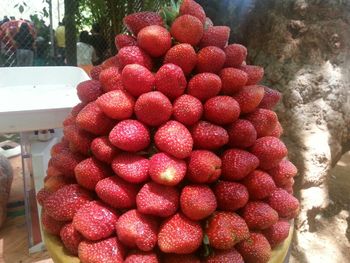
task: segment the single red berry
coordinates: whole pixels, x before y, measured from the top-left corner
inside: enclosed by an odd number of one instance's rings
[[[173,106],[173,115],[174,119],[178,121],[187,126],[190,126],[194,124],[198,121],[199,121],[202,116],[203,112],[203,106],[201,102],[196,98],[190,95],[184,94],[175,100]]]
[[[244,178],[243,183],[247,188],[249,193],[250,199],[263,199],[269,196],[276,188],[276,186],[271,176],[268,174],[264,172],[259,170],[255,170]]]
[[[279,216],[282,218],[290,219],[295,218],[299,211],[299,201],[292,195],[287,192],[283,189],[278,188],[272,193],[268,199],[268,203],[271,207],[277,211]]]
[[[220,125],[224,125],[232,123],[238,119],[240,114],[240,106],[236,100],[229,96],[217,96],[207,100],[204,105],[204,115],[207,120],[213,123]]]
[[[253,125],[248,121],[243,119],[238,119],[238,120],[231,124],[227,129],[228,134],[229,136],[229,140],[228,145],[232,147],[241,148],[246,148],[252,146],[255,142],[257,138],[257,134],[255,129]]]
[[[214,250],[214,251],[210,256],[206,258],[205,263],[244,263],[244,261],[242,257],[237,251],[237,250],[233,248],[229,250]]]
[[[193,46],[196,46],[201,40],[203,35],[203,31],[204,31],[202,22],[196,17],[191,15],[182,15],[176,18],[174,22],[172,23],[170,31],[172,36],[179,42],[182,43],[187,43]]]
[[[111,163],[114,158],[119,152],[119,150],[110,143],[107,136],[102,136],[104,137],[98,137],[93,140],[91,144],[91,151],[95,158],[103,162],[110,163]]]
[[[74,228],[72,223],[68,223],[62,227],[60,231],[60,237],[66,249],[73,255],[77,256],[78,254],[78,247],[80,243],[80,242],[84,240],[83,236]]]
[[[182,43],[175,45],[171,48],[168,51],[165,56],[164,60],[164,64],[171,63],[179,66],[183,71],[186,76],[190,74],[191,72],[195,67],[197,63],[197,55],[193,47],[190,44]]]
[[[256,233],[252,232],[254,233],[250,233],[250,237],[243,241],[239,243],[236,247],[236,248],[243,258],[245,263],[265,263],[269,261],[271,257],[271,248],[268,241],[267,240],[261,233]]]
[[[245,86],[240,89],[233,97],[239,104],[242,113],[248,113],[254,111],[259,105],[264,95],[264,90],[262,86],[256,85],[251,85],[249,86]]]
[[[222,83],[222,92],[227,95],[232,95],[239,91],[243,86],[245,86],[248,80],[248,74],[243,71],[239,69],[228,67],[230,68],[225,68],[220,71],[219,75],[221,79]]]
[[[192,138],[193,136],[194,145],[196,148],[201,149],[213,150],[218,149],[228,143],[228,134],[226,130],[220,126],[204,121],[200,121],[194,125],[193,126],[191,130]]]
[[[249,198],[249,195],[246,187],[240,183],[224,181],[219,181],[214,187],[213,189],[217,200],[218,206],[219,209],[225,211],[235,211],[240,208],[244,207],[247,203]]]
[[[284,241],[289,235],[290,227],[290,223],[289,225],[288,221],[283,220],[279,220],[279,221],[270,227],[266,229],[263,230],[262,233],[269,242],[271,247],[273,248]]]
[[[278,221],[278,213],[266,203],[258,201],[252,201],[247,203],[247,205],[243,208],[243,212],[242,215],[250,230],[251,229],[260,230],[268,228],[274,224]]]
[[[197,66],[196,68],[199,73],[205,72],[209,72],[216,73],[220,71],[222,69],[225,62],[226,57],[225,52],[221,49],[215,46],[209,46],[200,50],[197,55]]]
[[[179,12],[180,12],[180,15],[183,15],[188,14],[196,17],[204,24],[206,20],[206,15],[202,6],[194,1],[195,0],[184,0],[181,4]]]
[[[199,44],[200,47],[203,48],[209,46],[215,46],[224,49],[228,42],[230,34],[230,28],[226,26],[211,26],[213,27],[209,27],[205,32],[204,30],[203,36]]]
[[[152,25],[164,26],[164,22],[162,18],[158,13],[154,12],[144,11],[145,12],[141,12],[133,13],[124,17],[123,20],[124,25],[126,26],[128,30],[136,36],[137,36],[140,31],[141,30],[146,27]]]
[[[247,85],[254,85],[259,83],[262,79],[264,75],[264,70],[263,68],[259,66],[249,65],[241,65],[239,68],[248,74],[248,80],[246,84]]]
[[[246,60],[247,54],[247,48],[242,45],[238,44],[231,44],[227,46],[226,46],[224,50],[226,55],[225,67],[237,67],[241,65]]]
[[[191,78],[191,79],[188,84],[187,91],[188,94],[193,96],[197,98],[202,102],[217,95],[220,92],[222,83],[221,84],[221,79],[216,74],[210,73],[200,73]]]
[[[124,89],[121,77],[121,72],[119,68],[114,66],[115,67],[110,67],[102,70],[100,74],[99,75],[99,80],[102,86],[102,88],[104,92],[108,92],[114,90],[122,90]]]
[[[286,159],[284,159],[275,167],[269,170],[268,171],[268,172],[272,177],[276,184],[276,185],[280,187],[288,184],[289,180],[290,179],[294,177],[297,173],[297,169],[293,163]]]
[[[268,136],[274,129],[277,124],[278,120],[276,113],[270,110],[258,108],[254,111],[246,115],[245,118],[252,123],[257,133],[257,137],[259,138],[264,136]]]
[[[153,62],[150,56],[144,51],[138,47],[136,46],[127,46],[120,49],[117,55],[118,61],[119,59],[120,69],[123,69],[126,65],[131,64],[138,64],[150,70],[153,68]]]
[[[115,45],[117,49],[118,50],[119,50],[124,47],[129,46],[136,46],[137,44],[137,40],[132,36],[125,34],[117,34],[115,38]]]
[[[78,84],[77,89],[77,94],[79,98],[82,102],[87,103],[96,100],[101,94],[102,93],[101,86],[100,82],[96,80],[87,80]]]
[[[137,42],[138,46],[144,50],[150,55],[153,57],[159,57],[165,55],[165,54],[171,47],[172,42],[171,41],[171,36],[167,29],[166,30],[163,26],[155,25],[151,25],[146,27],[140,30],[140,31],[137,35]]]
[[[272,109],[280,100],[282,96],[280,92],[278,91],[265,86],[261,86],[264,88],[264,96],[262,100],[259,105],[259,108]]]
[[[152,73],[145,67],[141,65],[135,64],[128,64],[130,65],[126,65],[122,72],[122,79],[125,89],[132,95],[136,97],[140,96],[142,94],[152,91],[154,85],[155,79]]]

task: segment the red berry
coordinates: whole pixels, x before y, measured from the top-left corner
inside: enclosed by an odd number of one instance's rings
[[[169,32],[162,26],[156,25],[152,25],[143,28],[140,31],[137,35],[137,42],[138,46],[144,50],[150,55],[154,57],[159,57],[164,55],[171,47],[171,36]]]
[[[244,207],[243,212],[243,217],[249,228],[249,229],[253,229],[260,230],[268,228],[274,224],[278,221],[278,213],[267,204],[263,202],[255,201],[257,202],[248,202],[246,206]]]
[[[98,240],[106,238],[110,236],[114,233],[116,223],[118,218],[114,211],[108,207],[101,203],[96,201],[92,201],[81,207],[74,216],[73,221],[73,225],[76,230],[86,238],[90,240]]]
[[[259,170],[255,170],[247,176],[245,178],[243,182],[243,184],[247,187],[251,199],[263,199],[269,196],[276,188],[276,186],[273,180],[269,174]]]
[[[203,150],[196,150],[191,153],[188,163],[188,169],[187,178],[193,182],[200,183],[209,183],[213,182],[217,180],[221,174],[221,167],[222,163],[220,158],[211,151]]]
[[[151,252],[146,252],[136,251],[138,252],[134,252],[128,255],[124,261],[124,263],[157,263],[159,262],[156,254]]]
[[[191,78],[191,79],[188,84],[187,90],[188,94],[193,96],[197,98],[202,102],[217,95],[220,92],[222,83],[221,84],[221,79],[216,74],[210,73],[200,73]]]
[[[80,129],[75,125],[74,124],[72,125],[64,126],[63,131],[65,137],[69,142],[69,146],[73,145],[76,150],[80,153],[85,155],[89,155],[90,147],[94,137],[93,135],[85,131]]]
[[[196,68],[198,73],[205,72],[209,72],[216,73],[220,71],[222,69],[225,62],[226,57],[225,52],[221,49],[217,47],[213,46],[209,46],[200,50],[197,55],[197,66]]]
[[[131,117],[133,113],[133,110],[135,102],[134,98],[131,95],[124,91],[120,90],[114,90],[104,94],[98,98],[96,102],[97,104],[104,113],[105,114],[112,119],[123,120]]]
[[[64,226],[65,222],[59,221],[56,220],[49,215],[49,213],[44,210],[42,210],[41,216],[41,220],[44,230],[50,234],[59,236],[61,228]]]
[[[229,181],[240,180],[242,179],[257,168],[259,164],[259,159],[252,154],[246,151],[238,149],[229,149],[224,152],[222,158],[222,177]]]
[[[251,85],[249,86],[245,86],[240,89],[233,97],[239,104],[242,113],[248,113],[253,111],[257,108],[261,101],[264,95],[264,90],[262,86],[255,85]]]
[[[144,185],[141,189],[137,195],[136,200],[137,206],[137,210],[142,213],[156,216],[161,217],[168,217],[176,213],[179,206],[179,194],[178,190],[174,187],[163,185],[158,184],[153,182],[149,182]]]
[[[103,69],[104,68],[100,65],[96,65],[98,66],[95,66],[91,69],[90,74],[91,78],[94,80],[99,80],[99,76],[101,72]]]
[[[248,75],[248,80],[246,84],[247,85],[254,85],[259,83],[262,79],[264,75],[264,70],[263,68],[259,66],[247,65],[243,65],[238,68],[249,74]]]
[[[203,36],[199,44],[201,48],[209,46],[215,46],[224,49],[228,42],[230,34],[230,28],[226,26],[212,26],[207,29],[203,34]]]
[[[115,45],[117,49],[118,50],[119,50],[124,47],[129,46],[136,46],[137,44],[137,43],[136,39],[132,36],[125,34],[117,34],[115,38]]]
[[[196,46],[201,40],[203,35],[203,31],[204,31],[202,22],[197,18],[195,16],[189,15],[182,15],[178,17],[177,17],[173,23],[172,23],[170,31],[172,36],[179,42],[182,43],[187,43],[193,46]]]
[[[161,92],[171,100],[175,99],[183,94],[187,86],[187,82],[184,74],[181,68],[176,65],[171,63],[167,63],[160,67],[155,76],[155,86],[157,90]]]
[[[52,193],[52,192],[44,188],[42,188],[37,192],[36,196],[37,202],[38,200],[39,205],[43,206],[43,205],[45,201]]]
[[[231,212],[215,212],[211,218],[209,218],[205,231],[209,241],[210,246],[217,249],[226,249],[224,250],[232,249],[236,244],[245,239],[249,237],[249,231],[247,226],[244,220],[239,216],[235,213]]]
[[[245,118],[251,122],[255,128],[257,132],[257,137],[260,138],[258,137],[268,136],[274,129],[277,124],[278,120],[276,113],[270,110],[257,108],[258,109],[253,112],[246,115]]]
[[[278,103],[282,96],[281,93],[276,90],[274,90],[265,86],[261,86],[264,88],[264,96],[262,100],[259,105],[259,108],[271,109]]]
[[[179,66],[183,71],[185,75],[189,75],[196,65],[197,63],[197,55],[194,49],[191,45],[184,43],[182,44],[178,44],[169,49],[165,56],[164,60],[164,64],[169,63],[171,63]]]
[[[204,24],[206,20],[206,15],[201,5],[197,3],[193,0],[184,0],[181,4],[179,12],[180,12],[180,15],[183,15],[188,14],[196,17]]]
[[[114,158],[119,152],[119,150],[110,143],[107,136],[102,136],[104,137],[98,137],[93,140],[91,144],[91,151],[95,158],[103,162],[110,163],[111,163]]]
[[[74,170],[78,163],[82,161],[84,158],[83,156],[77,153],[73,153],[68,150],[66,150],[62,152],[55,155],[51,158],[52,162],[52,165],[61,173],[67,177],[74,178]]]
[[[220,126],[215,125],[205,121],[199,121],[199,122],[195,124],[192,128],[191,132],[193,139],[195,148],[202,149],[214,150],[219,148],[228,143],[228,134],[226,130]]]
[[[202,242],[203,234],[202,229],[199,223],[191,220],[179,213],[178,213],[168,219],[161,225],[160,230],[158,234],[158,245],[161,251],[166,253],[187,254],[193,253],[195,251],[199,248]]]
[[[283,133],[283,128],[280,123],[278,120],[273,130],[269,133],[268,132],[268,136],[272,136],[278,138],[280,138]]]
[[[217,204],[215,196],[212,190],[208,186],[202,185],[186,185],[182,190],[180,198],[180,203],[182,212],[189,218],[193,220],[201,220],[207,217],[211,214],[216,210]]]
[[[226,250],[215,250],[213,253],[213,254],[206,258],[205,263],[244,263],[242,256],[238,253],[236,249],[232,248],[234,249]]]
[[[155,144],[158,149],[175,157],[181,159],[188,157],[191,153],[193,145],[193,140],[191,135],[187,128],[182,124],[176,121],[171,120],[166,123],[159,128],[155,134],[154,137]]]
[[[77,94],[79,98],[82,102],[87,103],[96,100],[101,94],[102,93],[101,86],[100,82],[96,80],[87,80],[78,84],[77,89]]]
[[[68,223],[61,228],[60,233],[60,237],[66,249],[72,254],[76,256],[78,255],[78,247],[80,243],[80,242],[84,240],[83,236],[74,228],[72,223]]]
[[[135,120],[129,120],[125,120],[118,123],[112,130],[109,135],[109,139],[112,144],[121,149],[127,151],[132,152],[136,152],[144,149],[149,146],[150,140],[150,136],[148,128],[140,122]]]
[[[177,185],[185,176],[187,167],[186,166],[186,162],[182,160],[173,157],[167,154],[163,153],[157,153],[151,157],[149,165],[149,174],[152,180],[160,184],[172,186]]]
[[[126,65],[122,72],[122,80],[126,90],[132,95],[136,97],[140,96],[141,94],[146,93],[152,91],[154,84],[155,79],[152,73],[145,67],[141,65],[135,64],[128,64],[130,65]]]
[[[268,228],[263,230],[262,233],[269,242],[271,247],[273,248],[284,241],[289,235],[290,228],[290,224],[287,222],[289,221],[281,220]]]
[[[268,136],[257,139],[255,143],[251,148],[251,153],[255,155],[259,160],[260,162],[259,167],[264,170],[268,170],[273,168],[277,166],[280,162],[286,156],[288,152],[286,147],[283,143],[282,141],[277,138],[269,136]]]
[[[233,68],[225,68],[220,71],[219,75],[221,79],[222,83],[222,92],[227,95],[232,95],[239,91],[242,87],[246,85],[248,78],[248,74],[243,71],[239,69]]]
[[[112,207],[119,209],[123,209],[135,207],[136,203],[136,196],[139,189],[138,186],[127,182],[116,176],[113,176],[100,180],[97,184],[95,189],[96,193],[101,200]]]
[[[135,104],[135,108],[134,108],[137,119],[147,125],[152,126],[158,126],[164,123],[170,119],[172,112],[172,105],[169,99],[162,93],[158,91],[152,91],[147,93],[142,94],[137,100]]]
[[[246,148],[252,146],[255,142],[257,138],[257,134],[255,129],[254,127],[249,121],[241,119],[238,119],[238,120],[231,124],[227,129],[229,137],[229,146],[233,147],[242,148]]]
[[[219,181],[214,187],[214,192],[217,200],[218,206],[219,209],[225,211],[234,211],[245,206],[247,204],[249,197],[249,195],[246,187],[240,183],[224,181]]]
[[[297,168],[288,160],[284,159],[275,167],[270,170],[267,172],[271,175],[277,186],[281,187],[287,185],[290,179],[296,175],[297,173]]]
[[[199,121],[203,113],[203,106],[201,102],[196,98],[190,95],[185,94],[176,99],[173,105],[173,115],[174,119],[180,122],[185,125],[189,126],[194,124],[198,121]]]
[[[149,160],[142,156],[134,154],[128,153],[123,153],[116,156],[116,157],[112,162],[112,168],[117,175],[127,181],[131,183],[135,183],[135,184],[144,182],[149,179]]]
[[[297,199],[292,195],[287,192],[283,189],[276,189],[270,196],[268,199],[268,203],[271,207],[277,211],[279,216],[282,218],[290,219],[295,218],[299,211],[299,203]]]
[[[207,120],[216,124],[220,125],[224,125],[229,124],[235,121],[239,118],[240,112],[240,106],[235,99],[229,96],[217,96],[212,98],[208,99],[204,105],[204,115]]]
[[[120,216],[116,224],[116,229],[119,240],[129,248],[137,248],[143,251],[151,251],[157,243],[157,234],[158,226],[157,221],[153,217],[139,213],[137,210],[130,210]]]
[[[119,59],[120,68],[123,69],[126,65],[131,64],[138,64],[142,66],[143,66],[149,70],[151,70],[153,66],[153,62],[150,56],[144,51],[138,47],[136,46],[128,46],[120,49],[117,55],[118,61]]]
[[[226,55],[225,67],[237,67],[241,65],[246,59],[247,55],[247,49],[243,45],[237,44],[231,44],[224,48],[224,50]]]
[[[251,233],[249,238],[239,243],[236,247],[236,248],[243,258],[245,263],[267,263],[271,257],[271,248],[268,241],[267,240],[262,234],[258,233]]]
[[[99,80],[102,86],[102,88],[104,92],[108,92],[114,90],[122,90],[124,89],[121,76],[121,73],[118,67],[110,67],[101,71],[101,73],[99,75]]]
[[[128,30],[136,36],[137,34],[138,36],[139,31],[148,26],[153,25],[163,26],[164,24],[162,17],[158,14],[159,13],[146,11],[144,12],[140,12],[134,13],[124,17],[123,20],[124,25],[126,26]]]

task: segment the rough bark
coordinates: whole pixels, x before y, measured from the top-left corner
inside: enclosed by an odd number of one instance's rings
[[[229,24],[232,29],[232,40],[246,45],[249,52],[248,63],[260,65],[265,68],[264,83],[283,93],[283,100],[276,109],[281,123],[284,129],[284,139],[289,149],[289,158],[297,165],[299,172],[295,189],[301,203],[301,211],[296,221],[296,238],[293,252],[297,262],[322,262],[314,249],[324,246],[318,239],[318,232],[323,226],[322,218],[330,203],[327,182],[330,170],[350,147],[350,51],[350,2],[339,0],[308,0],[218,1],[199,1],[205,5],[209,16],[213,16],[216,24]],[[336,258],[331,262],[348,262],[350,258],[349,252],[342,244],[338,244],[340,251],[345,251],[340,258]]]

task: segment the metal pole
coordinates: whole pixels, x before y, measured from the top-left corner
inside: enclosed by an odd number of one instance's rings
[[[49,7],[49,11],[50,27],[50,40],[51,44],[50,53],[50,57],[53,57],[54,55],[54,39],[53,26],[52,9],[52,0],[50,0],[48,1]]]

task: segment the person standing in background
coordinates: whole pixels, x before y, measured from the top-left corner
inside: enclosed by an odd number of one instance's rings
[[[79,36],[79,40],[77,43],[77,65],[83,69],[89,74],[93,66],[93,62],[97,59],[96,54],[94,48],[91,44],[91,37],[87,31],[82,31]]]
[[[27,23],[22,23],[20,27],[19,32],[14,36],[14,40],[17,48],[16,53],[17,66],[32,66],[33,64],[33,60],[34,54],[33,50],[34,38],[30,32],[29,27]]]
[[[96,52],[97,59],[98,60],[94,61],[94,65],[98,65],[102,63],[105,59],[107,56],[107,52],[108,46],[107,42],[103,36],[102,37],[100,25],[98,23],[94,23],[92,26],[91,35],[92,33],[91,40],[91,44],[94,48]]]
[[[65,55],[65,50],[66,46],[65,39],[65,19],[63,19],[62,22],[59,22],[59,26],[57,28],[55,32],[55,37],[57,49],[58,64],[60,65],[64,65]]]

